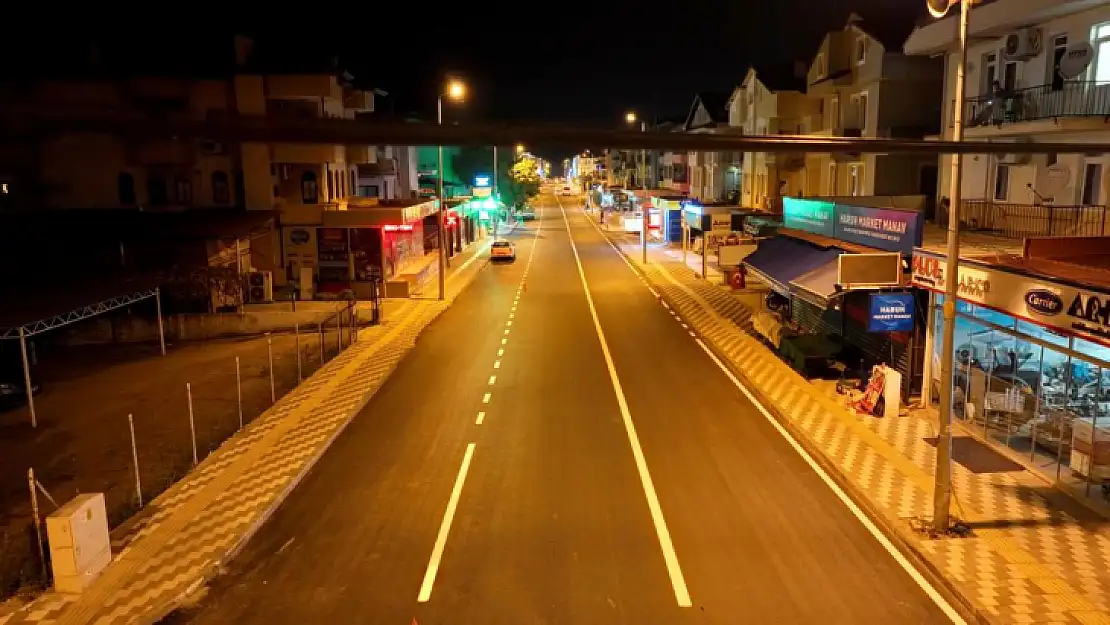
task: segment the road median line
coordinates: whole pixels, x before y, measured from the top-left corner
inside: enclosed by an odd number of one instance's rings
[[[652,260],[647,269],[636,265],[632,256],[587,218],[599,234],[638,276],[644,277],[657,288],[652,294],[673,309],[681,311],[687,306],[668,295],[656,274],[660,274],[683,293],[708,320],[699,319],[697,314],[683,314],[684,318],[699,332],[696,339],[714,359],[719,361],[722,369],[735,376],[754,397],[757,408],[763,408],[798,444],[863,513],[906,561],[912,571],[923,576],[927,581],[962,617],[978,623],[991,624],[989,617],[979,609],[960,585],[949,579],[914,542],[918,539],[900,531],[896,520],[891,518],[844,472],[842,468],[769,398],[729,357],[726,350],[712,337],[707,324],[715,324],[723,329],[736,326],[731,321],[720,316],[714,307],[671,275],[668,270]]]

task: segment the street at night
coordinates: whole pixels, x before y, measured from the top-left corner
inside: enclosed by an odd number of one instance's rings
[[[944,613],[697,343],[692,332],[649,291],[581,210],[580,202],[542,195],[537,220],[515,232],[516,264],[490,265],[425,334],[374,398],[280,509],[195,606],[172,619],[176,623],[421,623],[780,623],[949,622]],[[452,517],[442,530],[450,502]]]

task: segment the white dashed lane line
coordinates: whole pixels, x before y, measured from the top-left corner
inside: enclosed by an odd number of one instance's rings
[[[475,422],[476,425],[481,425],[483,422],[485,417],[485,413],[484,411],[480,411],[477,415]]]

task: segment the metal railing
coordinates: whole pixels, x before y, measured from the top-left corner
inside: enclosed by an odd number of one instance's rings
[[[1055,236],[1062,237],[1101,236],[1107,233],[1107,207],[1100,205],[1039,205],[997,202],[989,200],[964,200],[961,204],[960,217],[961,225],[968,230],[993,233],[1004,237],[1019,238],[1034,236]],[[937,216],[938,225],[948,225],[948,213],[942,209]]]
[[[1055,84],[1047,84],[995,94],[988,94],[967,98],[964,103],[964,116],[969,127],[993,125],[1000,126],[1006,124],[1066,117],[1110,116],[1110,84],[1102,84],[1092,81],[1071,81]]]

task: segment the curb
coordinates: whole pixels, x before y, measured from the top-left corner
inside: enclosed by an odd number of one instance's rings
[[[916,537],[904,535],[899,529],[896,520],[890,518],[867,497],[866,493],[861,489],[801,430],[736,366],[714,339],[699,331],[698,335],[722,363],[740,380],[759,402],[795,439],[825,471],[848,495],[852,500],[914,566],[968,622],[983,625],[996,625],[974,603],[957,583],[944,575],[918,546]],[[637,275],[653,283],[650,277],[638,267],[618,243],[614,246],[625,259],[631,262]],[[658,298],[664,301],[675,310],[682,310],[663,290],[657,286]]]
[[[411,351],[420,335],[445,312],[458,296],[468,288],[473,280],[464,283],[455,295],[446,300],[446,305],[434,312],[413,337],[413,345],[404,350],[400,357],[386,369],[379,384],[365,394],[352,412],[321,445],[268,506],[218,560],[211,565],[181,593],[162,606],[157,607],[133,621],[140,625],[155,625],[178,612],[207,587],[246,546],[253,537],[277,511],[330,448],[376,394],[388,381],[391,375]],[[401,334],[381,344],[383,348],[396,340],[404,340]],[[476,276],[486,264],[482,264],[471,274]],[[418,315],[419,311],[410,314]]]

